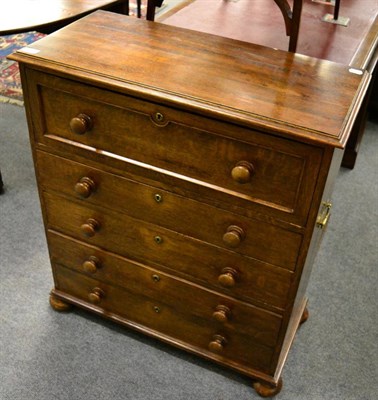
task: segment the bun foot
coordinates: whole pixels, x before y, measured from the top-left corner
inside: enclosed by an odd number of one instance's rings
[[[56,297],[54,294],[50,294],[49,301],[50,304],[52,308],[56,311],[61,312],[68,311],[72,308],[71,304],[69,304]]]
[[[300,322],[300,325],[307,321],[307,320],[309,317],[309,312],[307,307],[305,307],[305,308],[302,315]]]
[[[277,386],[274,386],[262,383],[257,381],[253,383],[253,386],[258,395],[265,398],[268,397],[272,397],[278,394],[281,390],[283,385],[282,378],[280,378],[277,384]]]

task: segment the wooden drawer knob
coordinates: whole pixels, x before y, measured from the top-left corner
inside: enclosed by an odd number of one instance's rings
[[[235,225],[232,225],[228,227],[226,232],[223,236],[223,242],[229,247],[235,248],[238,247],[245,238],[245,233],[242,228],[239,227]]]
[[[252,164],[246,161],[241,161],[236,164],[236,166],[231,170],[231,175],[234,181],[238,183],[243,184],[248,183],[253,175],[254,171],[254,168]]]
[[[75,192],[81,197],[84,198],[88,198],[94,191],[96,187],[94,181],[91,179],[87,177],[82,177],[76,184],[74,188]]]
[[[209,344],[208,347],[210,351],[217,353],[219,353],[223,351],[224,347],[227,343],[226,339],[222,336],[217,334],[215,335],[214,335],[212,340]]]
[[[71,131],[75,134],[82,135],[89,131],[92,128],[93,124],[92,120],[88,115],[80,113],[75,117],[71,119],[70,123],[70,127]]]
[[[231,315],[231,310],[226,306],[222,305],[218,305],[212,315],[212,316],[217,322],[224,323],[228,322]]]
[[[218,281],[223,287],[230,288],[235,286],[236,281],[238,277],[238,272],[235,270],[231,268],[224,268],[218,278]]]
[[[86,223],[82,224],[80,228],[85,237],[93,237],[98,230],[99,230],[100,224],[94,219],[91,218],[87,220]]]
[[[93,304],[99,304],[104,296],[105,296],[105,294],[103,290],[97,287],[96,286],[88,296],[89,301]]]
[[[82,265],[83,270],[88,273],[94,274],[100,267],[100,261],[97,257],[93,256],[90,256]]]

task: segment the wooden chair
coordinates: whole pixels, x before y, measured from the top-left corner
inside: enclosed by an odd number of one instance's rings
[[[303,0],[293,0],[293,10],[290,6],[286,0],[274,0],[280,9],[283,15],[285,24],[286,31],[286,35],[290,37],[289,42],[289,46],[288,50],[291,52],[295,52],[296,50],[298,38],[301,16]]]
[[[141,4],[142,0],[137,0],[137,17],[140,18],[141,18]]]
[[[146,19],[152,21],[154,21],[155,17],[155,13],[156,7],[161,7],[163,3],[164,0],[147,0],[147,6]]]
[[[290,37],[289,42],[289,52],[295,52],[297,45],[300,22],[303,2],[303,0],[293,0],[293,7],[292,10],[287,0],[274,0],[280,9],[284,19],[287,37],[288,35]],[[154,22],[155,15],[155,11],[156,7],[161,7],[164,0],[147,0],[147,10],[146,19]]]
[[[130,0],[126,0],[124,6],[123,10],[120,10],[127,15],[129,15],[130,7]],[[137,8],[137,17],[140,18],[141,18],[142,14],[141,12],[142,0],[136,0]]]

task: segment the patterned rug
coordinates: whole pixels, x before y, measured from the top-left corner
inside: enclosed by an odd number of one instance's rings
[[[27,45],[36,41],[46,35],[36,32],[29,32],[27,33],[23,33],[4,36],[0,37],[0,102],[6,102],[14,104],[23,105],[23,100],[19,69],[17,63],[6,59],[6,56]]]
[[[17,63],[6,59],[6,57],[17,50],[34,42],[45,36],[44,34],[33,31],[31,32],[17,34],[4,36],[0,36],[0,102],[19,105],[23,106],[23,99],[22,90],[18,65]],[[130,1],[130,15],[136,15],[137,12],[136,7],[136,2]],[[145,14],[146,8],[145,1],[142,1],[142,18]]]

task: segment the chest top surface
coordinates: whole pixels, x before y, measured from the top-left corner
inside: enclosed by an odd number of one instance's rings
[[[347,140],[351,126],[363,98],[369,79],[368,73],[339,64],[216,36],[102,11],[98,11],[16,52],[11,58],[22,63],[72,76],[129,94],[135,93],[148,99],[155,100],[226,120],[271,131],[281,135],[343,148]]]

